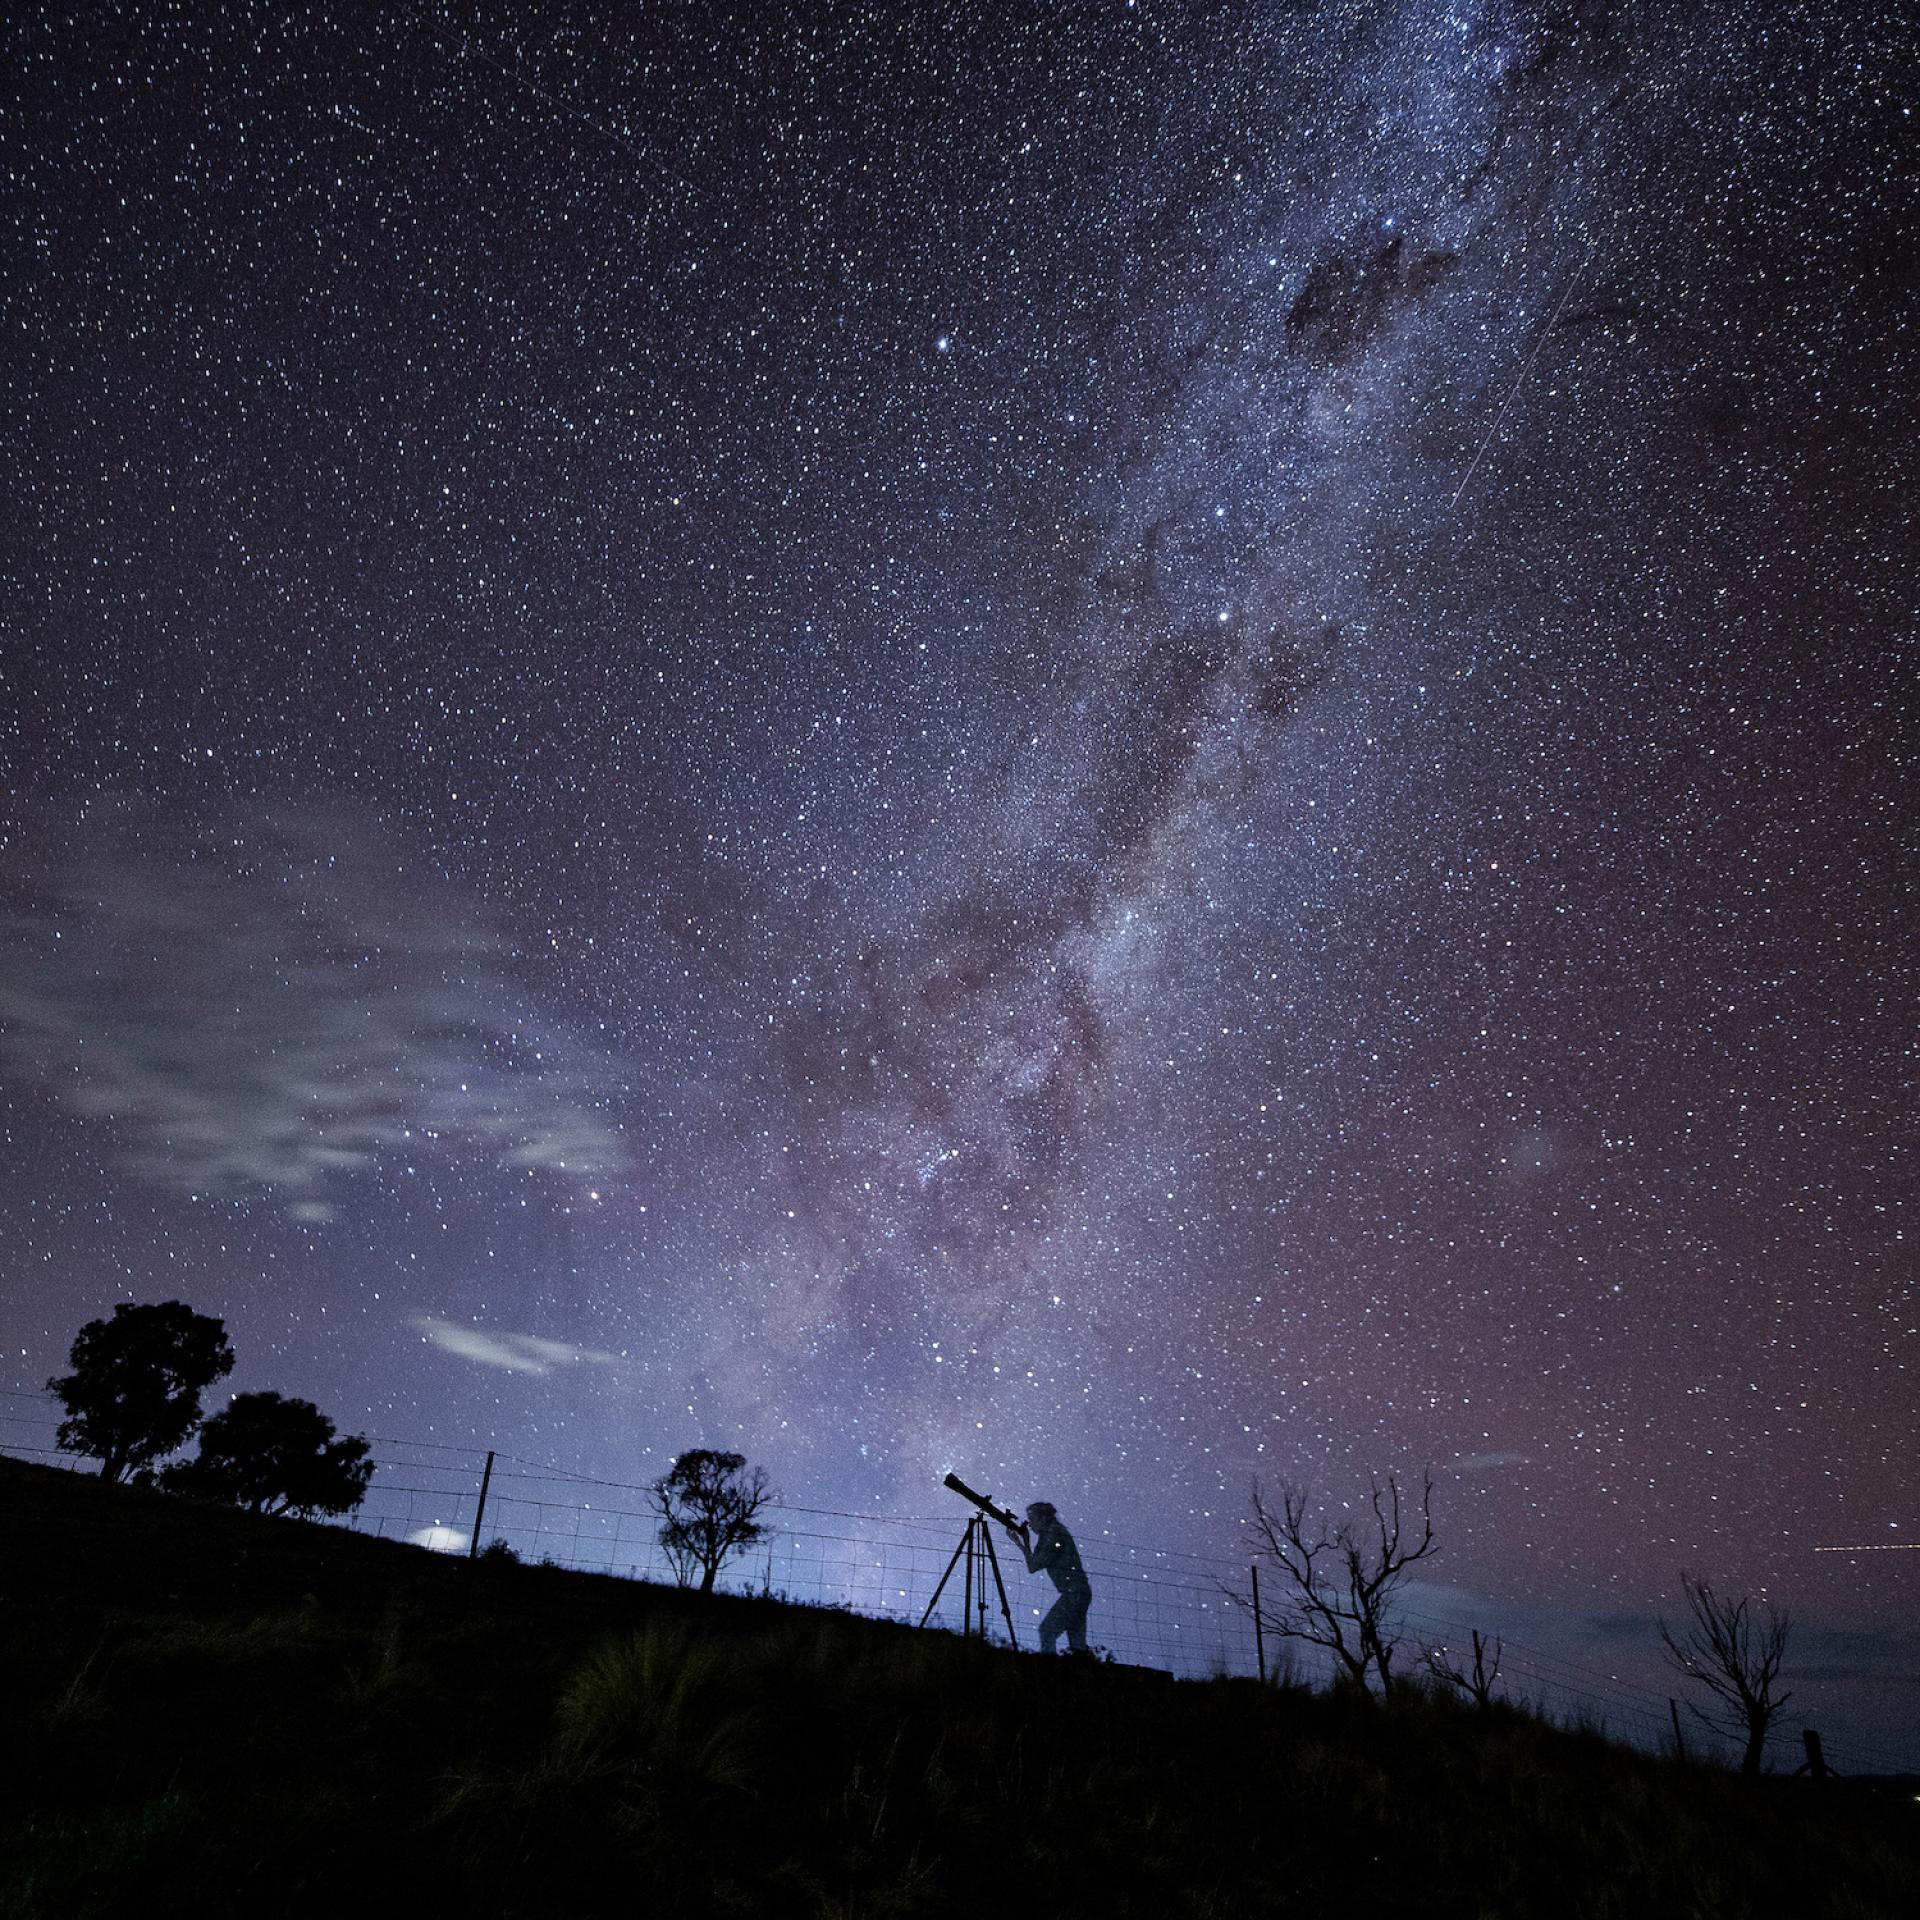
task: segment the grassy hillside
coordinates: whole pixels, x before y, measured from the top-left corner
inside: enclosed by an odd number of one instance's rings
[[[1457,1916],[1906,1915],[1920,1879],[1920,1809],[1910,1797],[1682,1769],[1520,1716],[1419,1698],[1379,1704],[1011,1654],[912,1629],[762,1601],[696,1597],[558,1569],[470,1564],[319,1527],[208,1510],[0,1459],[0,1916],[312,1913],[943,1915],[980,1912],[1202,1916],[1306,1911]]]

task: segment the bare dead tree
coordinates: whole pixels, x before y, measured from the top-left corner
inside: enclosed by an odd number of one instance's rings
[[[1456,1662],[1449,1649],[1441,1646],[1430,1647],[1427,1652],[1427,1666],[1433,1675],[1484,1708],[1492,1704],[1503,1653],[1503,1641],[1497,1636],[1490,1640],[1476,1628],[1471,1629],[1472,1663],[1469,1668]]]
[[[1658,1629],[1668,1660],[1682,1676],[1704,1688],[1720,1704],[1713,1711],[1688,1703],[1701,1722],[1745,1741],[1741,1770],[1744,1775],[1758,1775],[1769,1730],[1792,1694],[1776,1691],[1791,1628],[1790,1616],[1767,1605],[1764,1621],[1757,1620],[1748,1597],[1730,1598],[1717,1594],[1708,1583],[1682,1571],[1681,1582],[1692,1621],[1678,1634],[1661,1618]]]
[[[1284,1597],[1271,1605],[1263,1598],[1258,1615],[1264,1631],[1321,1647],[1333,1657],[1339,1675],[1364,1688],[1375,1678],[1383,1695],[1393,1691],[1392,1661],[1398,1646],[1389,1613],[1394,1591],[1409,1569],[1437,1549],[1431,1518],[1432,1475],[1424,1473],[1417,1518],[1404,1500],[1395,1475],[1369,1478],[1371,1520],[1355,1514],[1331,1526],[1313,1521],[1306,1490],[1283,1482],[1278,1507],[1270,1505],[1256,1480],[1251,1493],[1259,1551],[1280,1573]],[[1254,1605],[1250,1595],[1234,1594],[1243,1605]]]

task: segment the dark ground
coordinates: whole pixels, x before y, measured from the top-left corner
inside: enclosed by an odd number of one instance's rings
[[[1913,1790],[1691,1771],[1503,1708],[1484,1713],[1419,1695],[1381,1703],[1022,1656],[775,1600],[710,1599],[552,1568],[470,1563],[322,1527],[213,1509],[0,1459],[0,1916],[445,1912],[467,1914],[1232,1915],[1274,1912],[1488,1916],[1907,1916],[1920,1880],[1920,1807]]]

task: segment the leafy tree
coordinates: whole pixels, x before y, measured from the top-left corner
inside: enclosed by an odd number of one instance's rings
[[[373,1471],[367,1440],[355,1436],[335,1437],[335,1424],[312,1403],[267,1391],[236,1395],[226,1409],[207,1418],[201,1430],[197,1457],[168,1467],[159,1478],[168,1490],[237,1505],[255,1512],[308,1516],[347,1514],[360,1505]]]
[[[201,1392],[233,1369],[234,1357],[221,1320],[196,1313],[179,1300],[156,1304],[121,1303],[109,1319],[86,1322],[70,1347],[71,1373],[46,1383],[68,1411],[55,1436],[60,1449],[99,1458],[102,1477],[118,1482],[179,1448],[199,1423]]]
[[[748,1469],[743,1455],[697,1448],[680,1456],[669,1471],[648,1489],[648,1500],[663,1521],[658,1536],[681,1586],[690,1586],[698,1573],[701,1593],[710,1593],[726,1560],[762,1537],[765,1530],[757,1522],[757,1515],[773,1498],[763,1469]]]
[[[1371,1525],[1356,1516],[1332,1526],[1312,1523],[1306,1491],[1283,1484],[1279,1508],[1269,1505],[1256,1481],[1252,1498],[1259,1553],[1279,1571],[1284,1598],[1276,1604],[1259,1603],[1263,1629],[1321,1647],[1333,1657],[1338,1675],[1364,1688],[1376,1677],[1382,1694],[1393,1690],[1392,1660],[1398,1647],[1389,1612],[1394,1592],[1410,1567],[1437,1550],[1431,1518],[1432,1476],[1423,1477],[1417,1529],[1394,1476],[1370,1480]],[[1232,1595],[1243,1604],[1252,1604],[1250,1595]]]
[[[1676,1634],[1662,1618],[1658,1628],[1667,1658],[1680,1674],[1704,1688],[1719,1704],[1712,1712],[1688,1703],[1700,1720],[1745,1741],[1741,1773],[1759,1775],[1766,1737],[1792,1693],[1776,1693],[1791,1626],[1790,1616],[1767,1607],[1764,1623],[1756,1621],[1749,1598],[1728,1599],[1683,1571],[1681,1581],[1692,1623]]]

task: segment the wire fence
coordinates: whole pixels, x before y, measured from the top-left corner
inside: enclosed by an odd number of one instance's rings
[[[577,1473],[557,1464],[496,1452],[490,1473],[485,1449],[371,1434],[374,1473],[358,1510],[332,1524],[433,1551],[464,1555],[477,1543],[503,1542],[521,1561],[672,1585],[676,1571],[658,1541],[660,1517],[647,1503],[647,1487]],[[966,1508],[945,1516],[878,1516],[781,1504],[762,1510],[762,1538],[726,1565],[718,1587],[916,1623],[933,1607],[929,1624],[960,1632],[968,1593],[963,1565],[941,1587],[966,1524]],[[1177,1553],[1081,1539],[1080,1551],[1098,1595],[1089,1638],[1115,1660],[1193,1678],[1254,1671],[1250,1617],[1233,1603],[1209,1568]],[[0,1411],[0,1453],[74,1468],[90,1464],[54,1447],[57,1412]],[[1027,1575],[1018,1551],[1003,1541],[997,1550],[1017,1642],[1030,1649],[1054,1590]],[[974,1587],[971,1629],[1003,1644],[1008,1637],[997,1591]]]
[[[582,1475],[557,1464],[466,1445],[369,1434],[375,1470],[359,1509],[331,1525],[431,1551],[462,1556],[499,1540],[519,1559],[656,1584],[676,1582],[644,1485]],[[967,1622],[964,1568],[953,1564],[968,1516],[874,1515],[776,1504],[761,1512],[762,1538],[726,1566],[717,1587],[888,1619],[975,1631],[1004,1644],[1008,1637],[996,1590],[973,1590],[975,1617]],[[1159,1669],[1182,1679],[1256,1676],[1261,1656],[1245,1594],[1247,1567],[1207,1556],[1097,1536],[1077,1541],[1096,1596],[1087,1632],[1093,1646],[1121,1664]],[[1672,1751],[1674,1710],[1666,1691],[1503,1635],[1499,1693],[1559,1720],[1593,1726],[1645,1750]],[[58,1414],[47,1395],[0,1388],[0,1454],[83,1470],[91,1463],[54,1446]],[[1053,1589],[1027,1575],[1020,1555],[1009,1546],[999,1556],[1017,1644],[1032,1649]],[[1459,1651],[1466,1625],[1402,1605],[1396,1619],[1411,1654],[1429,1646]],[[1268,1673],[1319,1686],[1332,1677],[1311,1651],[1268,1632],[1265,1649]],[[1826,1755],[1840,1771],[1901,1771],[1900,1757],[1849,1739]],[[1781,1722],[1773,1731],[1776,1765],[1796,1763],[1801,1724]],[[1705,1729],[1689,1724],[1686,1737],[1695,1755],[1716,1748]]]

